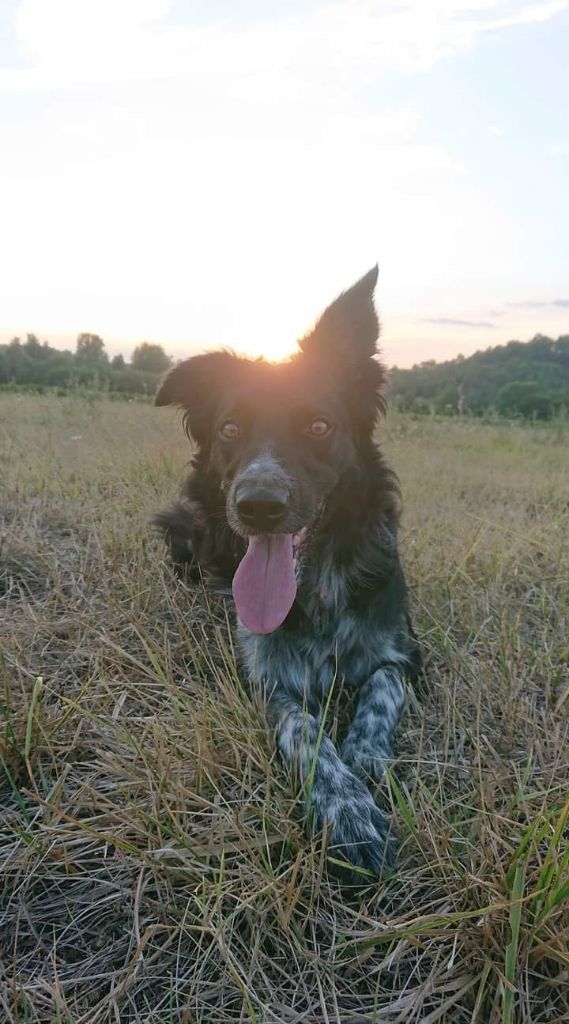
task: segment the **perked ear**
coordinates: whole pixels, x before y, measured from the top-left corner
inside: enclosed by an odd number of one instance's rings
[[[213,417],[219,401],[221,387],[225,384],[233,367],[238,361],[232,353],[224,351],[215,351],[190,358],[178,364],[168,371],[160,384],[155,397],[155,406],[177,405],[185,410],[184,421],[185,428],[199,444],[203,444],[207,439]]]
[[[378,268],[376,264],[371,270],[349,289],[341,294],[325,310],[314,327],[299,343],[301,349],[308,355],[316,355],[339,360],[343,362],[353,362],[373,356],[377,350],[376,344],[379,334],[379,323],[373,300],[374,292],[378,277]]]

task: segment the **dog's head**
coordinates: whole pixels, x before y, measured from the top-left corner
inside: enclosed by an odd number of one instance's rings
[[[296,591],[293,566],[295,547],[314,521],[326,499],[370,439],[379,412],[383,410],[384,369],[375,357],[379,326],[373,300],[377,266],[329,305],[312,330],[299,342],[300,352],[288,361],[276,364],[238,357],[227,351],[217,351],[191,358],[170,369],[157,392],[156,405],[176,404],[184,409],[186,429],[200,448],[200,463],[215,477],[225,495],[227,520],[234,531],[249,540],[249,549],[236,575],[233,586],[241,619],[255,632],[269,632],[282,622]],[[262,614],[246,609],[262,600]]]

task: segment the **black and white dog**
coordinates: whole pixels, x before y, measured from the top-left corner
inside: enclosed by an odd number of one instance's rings
[[[182,406],[186,431],[198,445],[180,502],[157,517],[175,563],[189,563],[193,570],[218,585],[231,585],[239,624],[240,647],[247,674],[263,688],[269,723],[274,727],[282,756],[298,770],[303,798],[315,828],[328,827],[329,855],[336,864],[347,861],[358,874],[379,874],[394,858],[389,821],[376,805],[366,782],[380,780],[392,753],[392,736],[404,703],[405,679],[418,673],[420,659],[407,608],[406,588],[397,549],[399,500],[398,483],[373,439],[378,414],[384,413],[385,370],[375,357],[379,326],[373,300],[377,266],[327,308],[312,330],[299,342],[300,352],[287,362],[276,364],[238,357],[224,350],[198,355],[175,366],[162,381],[155,404]],[[339,752],[324,729],[323,708],[337,679],[356,690],[356,710]]]

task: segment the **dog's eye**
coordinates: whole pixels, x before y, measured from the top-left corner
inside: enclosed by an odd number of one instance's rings
[[[320,438],[325,436],[331,431],[331,426],[328,421],[321,417],[317,417],[312,421],[307,429],[308,434],[313,437]]]
[[[225,440],[233,441],[237,439],[241,432],[238,424],[234,421],[225,421],[219,429],[220,436]]]

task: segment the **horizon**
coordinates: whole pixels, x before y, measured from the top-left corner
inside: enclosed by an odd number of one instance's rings
[[[380,339],[377,353],[383,360],[388,372],[395,370],[416,369],[428,363],[442,364],[460,359],[465,360],[471,356],[478,355],[490,350],[506,347],[510,344],[517,344],[528,345],[542,336],[554,342],[569,336],[569,330],[556,336],[552,336],[539,332],[527,339],[511,338],[504,342],[500,342],[476,349],[466,354],[461,351],[450,357],[443,359],[427,359],[404,366],[396,363],[388,363]],[[32,335],[42,344],[47,344],[54,349],[74,354],[76,349],[76,342],[81,333],[89,333],[100,337],[104,344],[105,350],[109,360],[119,355],[124,358],[126,365],[128,365],[137,346],[150,343],[160,345],[173,364],[177,361],[186,357],[186,353],[182,353],[178,356],[173,355],[159,342],[149,342],[148,338],[136,342],[128,353],[117,348],[108,348],[104,338],[94,332],[80,332],[66,343],[59,345],[53,345],[49,339],[38,336],[35,332],[25,332],[13,336],[6,342],[0,337],[0,346],[16,339],[24,345],[27,335]],[[270,362],[282,362],[301,352],[298,346],[278,358],[274,357],[262,356]],[[249,352],[238,350],[229,346],[223,347],[238,356],[253,358],[260,358]],[[187,355],[193,355],[213,350],[198,347],[188,349]]]
[[[376,302],[382,324],[381,349],[387,365],[405,368],[431,359],[440,362],[539,334],[555,337],[567,333],[569,205],[566,198],[569,134],[564,100],[569,88],[566,46],[569,30],[569,0],[438,0],[427,9],[417,0],[290,1],[270,8],[248,0],[236,12],[228,0],[183,4],[175,0],[5,0],[0,17],[0,126],[8,159],[0,167],[3,229],[0,272],[4,286],[0,342],[32,332],[56,348],[73,348],[77,334],[87,329],[102,336],[110,356],[129,353],[142,340],[160,344],[173,359],[223,345],[251,355],[284,356],[334,297],[379,261]]]

